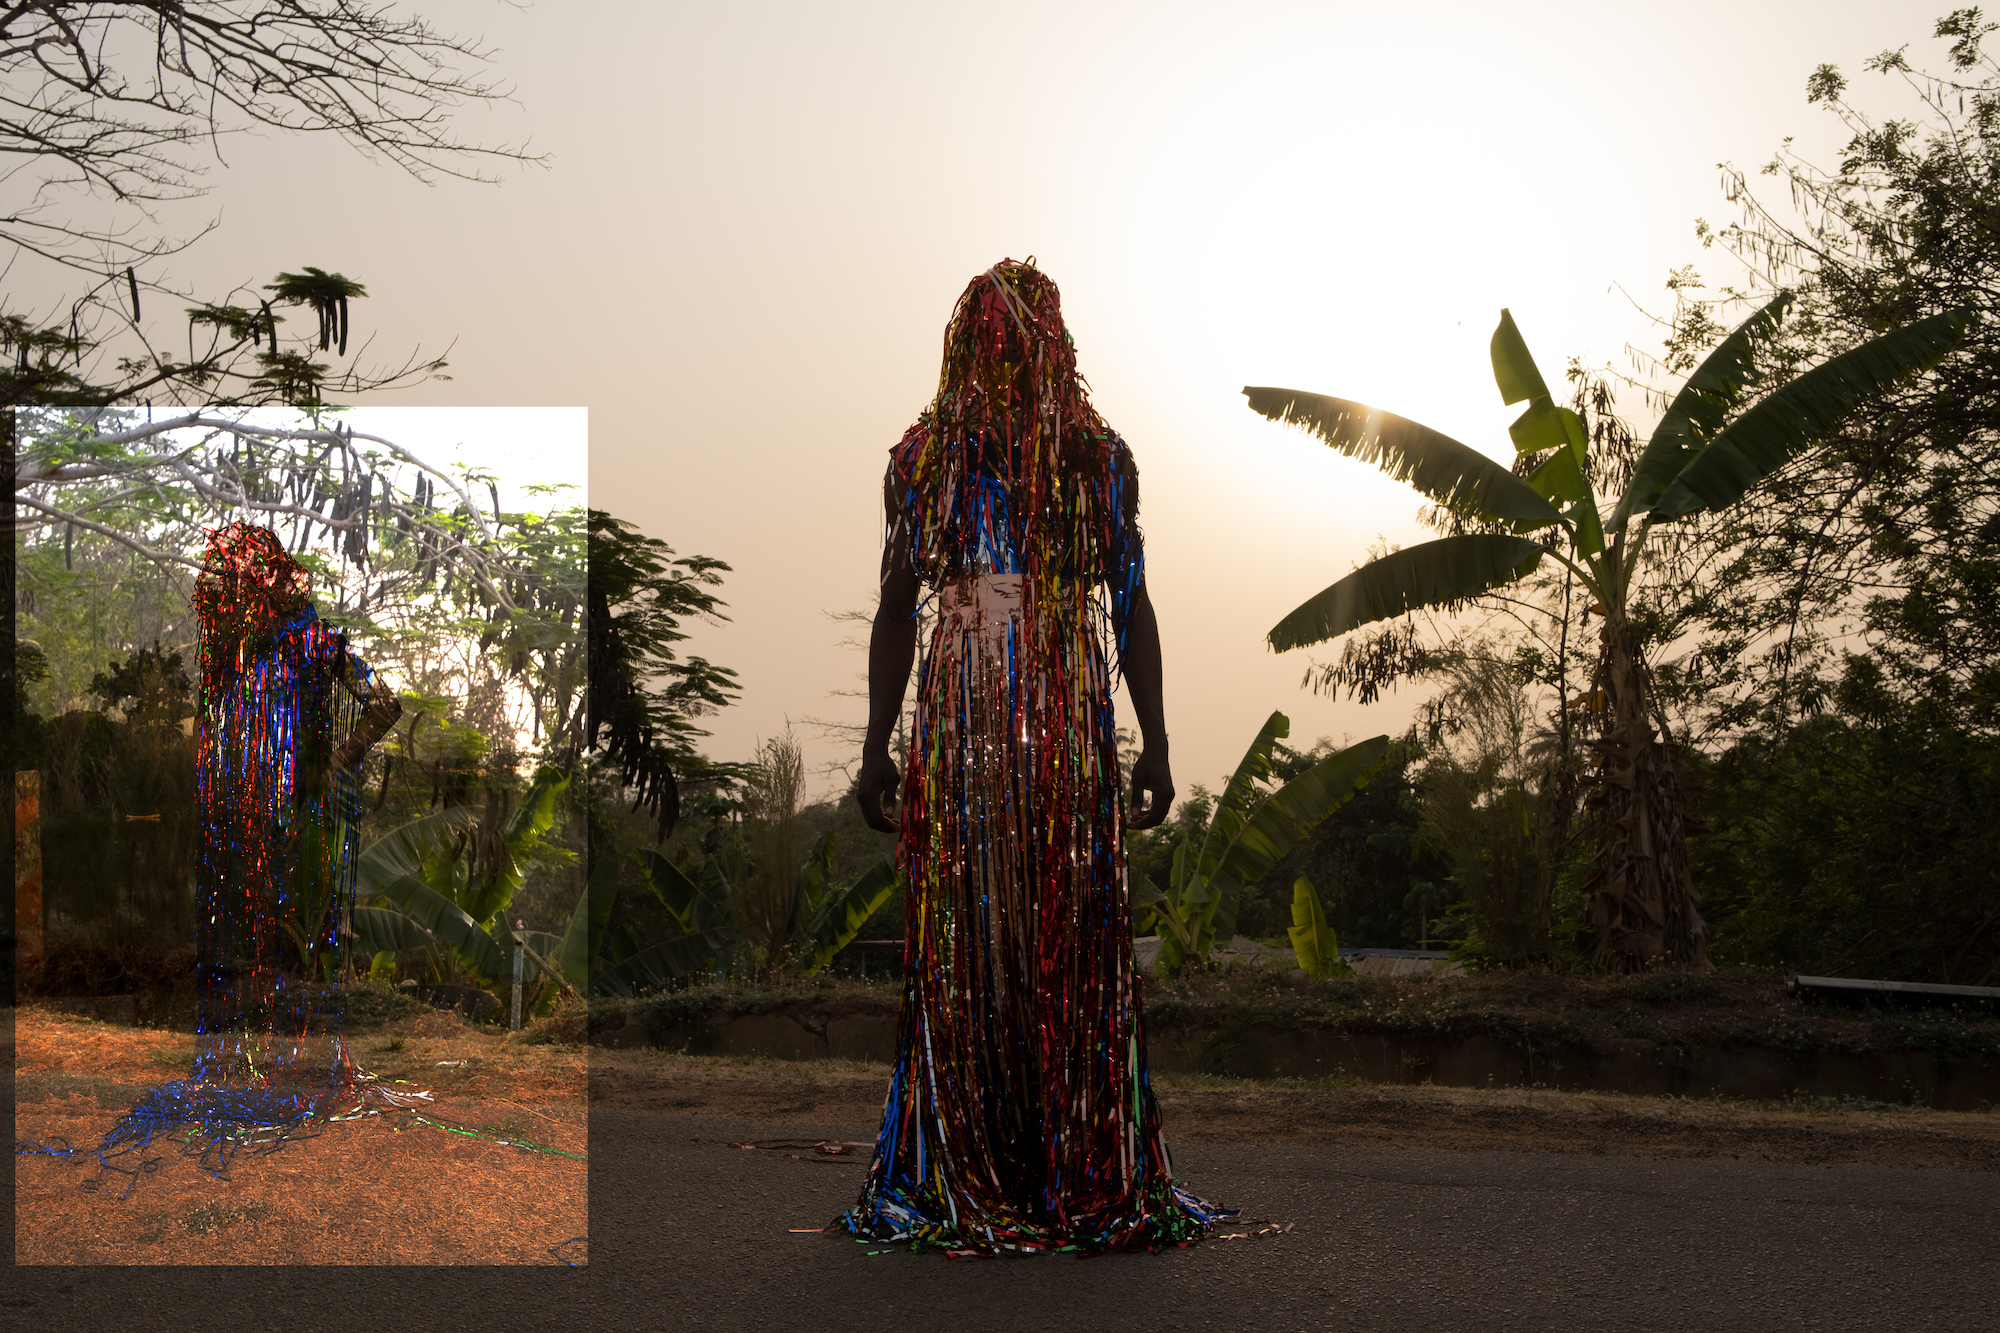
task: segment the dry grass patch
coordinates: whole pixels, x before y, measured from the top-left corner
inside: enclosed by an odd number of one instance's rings
[[[102,1191],[80,1188],[98,1175],[93,1158],[17,1158],[15,1261],[33,1264],[101,1263],[264,1264],[506,1264],[575,1262],[587,1248],[588,1186],[585,1058],[581,1048],[530,1044],[460,1023],[453,1015],[425,1014],[349,1037],[357,1061],[376,1076],[435,1093],[434,1117],[487,1136],[484,1140],[389,1116],[323,1126],[267,1157],[238,1156],[224,1181],[209,1176],[167,1141],[141,1155],[159,1158],[159,1169],[133,1180],[129,1199],[119,1200],[128,1178],[106,1175]],[[193,1037],[27,1008],[15,1013],[17,1136],[30,1142],[96,1143],[137,1096],[187,1073]],[[521,1139],[559,1151],[545,1154],[486,1140]]]

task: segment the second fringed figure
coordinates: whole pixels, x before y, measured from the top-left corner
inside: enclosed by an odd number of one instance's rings
[[[213,533],[194,599],[202,630],[197,792],[203,830],[197,946],[201,976],[199,1036],[191,1084],[269,1103],[262,1113],[276,1120],[303,1113],[322,1098],[352,1092],[356,1070],[341,1038],[339,994],[358,843],[358,762],[398,717],[398,703],[349,650],[346,637],[318,617],[308,598],[308,575],[273,532],[238,521]]]

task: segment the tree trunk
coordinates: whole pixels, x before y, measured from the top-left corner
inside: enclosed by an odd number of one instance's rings
[[[1650,716],[1650,680],[1633,629],[1621,604],[1607,607],[1594,697],[1604,717],[1601,736],[1590,744],[1599,752],[1588,804],[1599,848],[1588,881],[1579,945],[1594,947],[1593,964],[1605,970],[1628,972],[1663,966],[1708,971],[1705,936],[1687,856],[1686,837],[1700,828],[1684,812],[1698,789],[1686,761]]]

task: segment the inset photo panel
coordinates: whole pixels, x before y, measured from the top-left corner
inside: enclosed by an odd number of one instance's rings
[[[15,774],[15,1262],[25,1265],[579,1265],[587,1262],[589,1152],[581,1036],[593,931],[583,790],[588,416],[583,408],[47,408],[15,413],[14,679],[9,736]]]

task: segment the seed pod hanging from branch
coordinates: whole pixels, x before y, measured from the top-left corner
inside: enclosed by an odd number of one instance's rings
[[[308,265],[302,274],[280,272],[275,283],[265,286],[279,303],[310,306],[319,319],[319,350],[331,350],[337,342],[340,354],[345,355],[347,336],[347,302],[350,297],[366,297],[364,286],[337,273],[329,273]]]

